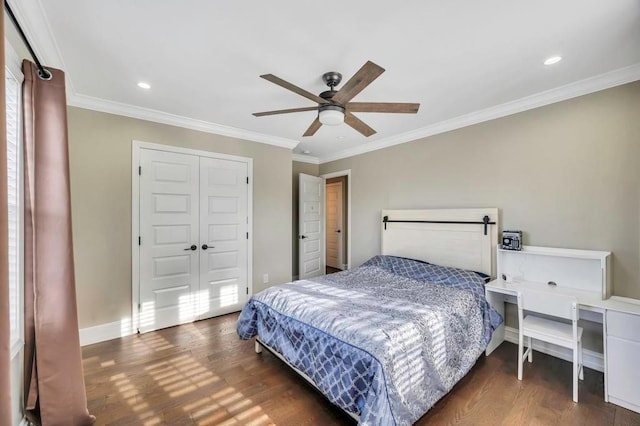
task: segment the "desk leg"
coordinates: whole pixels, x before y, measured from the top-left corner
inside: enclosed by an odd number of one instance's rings
[[[486,298],[489,303],[504,319],[505,317],[505,311],[504,294],[492,292],[487,290],[485,293]],[[492,337],[487,347],[485,352],[486,356],[490,355],[505,339],[505,324],[504,322],[493,332]]]
[[[604,366],[603,364],[604,378],[604,401],[609,403],[608,388],[608,376],[607,351],[608,353],[607,346],[607,330],[606,323],[607,319],[606,310],[602,313],[603,335],[603,358]]]

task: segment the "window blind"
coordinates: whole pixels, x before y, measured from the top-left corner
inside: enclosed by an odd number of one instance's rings
[[[20,327],[20,306],[21,294],[19,286],[20,280],[20,255],[19,248],[20,204],[19,188],[20,128],[19,124],[20,110],[20,84],[10,71],[6,70],[5,78],[6,94],[7,170],[8,194],[8,231],[10,315],[11,341],[12,345],[21,338]]]

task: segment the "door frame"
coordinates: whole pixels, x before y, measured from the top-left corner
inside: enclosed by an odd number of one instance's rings
[[[350,268],[352,264],[351,254],[352,252],[352,216],[351,212],[352,204],[352,186],[351,169],[345,169],[347,170],[338,171],[320,175],[319,177],[324,178],[325,184],[327,179],[344,176],[347,177],[347,217],[347,260],[346,269]],[[326,208],[323,214],[323,220],[326,230]],[[326,231],[323,236],[325,247],[325,257],[326,255]],[[326,202],[326,192],[325,194],[325,204]]]
[[[253,274],[252,270],[253,260],[253,159],[251,158],[175,146],[141,141],[133,139],[132,145],[131,181],[132,195],[131,201],[132,221],[131,245],[132,261],[131,289],[132,293],[131,318],[131,330],[135,333],[139,332],[140,277],[140,247],[138,240],[140,229],[140,208],[139,204],[140,188],[140,179],[135,177],[139,175],[140,153],[142,149],[161,151],[166,152],[242,162],[246,163],[249,181],[248,186],[248,200],[247,208],[249,237],[247,241],[247,281],[249,297],[253,294]]]

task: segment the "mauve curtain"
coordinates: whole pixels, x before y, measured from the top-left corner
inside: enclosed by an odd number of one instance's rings
[[[9,297],[8,278],[8,222],[7,217],[8,213],[7,196],[7,163],[5,99],[5,83],[4,72],[5,68],[4,53],[4,41],[0,45],[0,67],[3,77],[0,82],[0,97],[1,101],[0,114],[0,425],[12,425],[11,401],[10,330]],[[0,19],[0,40],[4,40],[4,19]]]
[[[23,64],[24,81],[23,94],[24,123],[25,259],[24,279],[25,323],[25,405],[29,419],[37,424],[68,426],[92,424],[95,418],[88,413],[84,382],[77,316],[72,238],[65,85],[65,77],[63,71],[47,68],[53,74],[49,81],[39,78],[36,65],[25,60]]]

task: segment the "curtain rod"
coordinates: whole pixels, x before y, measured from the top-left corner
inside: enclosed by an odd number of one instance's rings
[[[49,80],[52,78],[52,74],[42,65],[24,32],[13,12],[7,0],[4,0],[4,6],[14,26],[18,32],[31,55],[38,68],[38,72],[39,78],[45,80]]]

